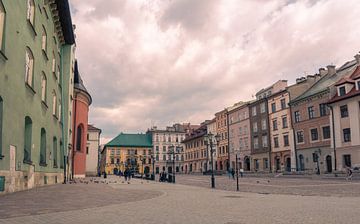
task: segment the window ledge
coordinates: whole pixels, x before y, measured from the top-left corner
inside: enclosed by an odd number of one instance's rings
[[[47,165],[47,163],[44,163],[40,162],[39,165],[43,167],[46,167]]]
[[[42,53],[46,60],[48,61],[49,60],[46,52],[43,48],[42,51]]]
[[[24,164],[33,165],[33,162],[29,160],[23,160],[23,162]]]
[[[42,100],[42,105],[47,111],[48,107],[46,102]]]
[[[1,49],[0,52],[0,58],[5,61],[8,60],[8,59],[5,54]]]
[[[33,95],[37,94],[36,93],[36,91],[32,88],[34,87],[30,86],[26,81],[25,84],[28,90],[30,90]]]
[[[32,24],[28,18],[27,21],[27,22],[32,31],[35,37],[36,35],[37,37],[37,34],[34,26],[33,23]]]

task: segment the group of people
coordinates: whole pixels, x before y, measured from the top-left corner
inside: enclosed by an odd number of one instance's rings
[[[232,177],[234,180],[235,178],[235,171],[232,167],[228,172],[229,178]],[[241,177],[243,177],[244,170],[242,169],[239,170],[240,176]]]
[[[130,169],[128,168],[126,168],[123,174],[123,175],[125,179],[125,181],[130,181],[132,176],[132,173]]]
[[[167,173],[164,171],[163,171],[159,173],[159,182],[166,182],[167,180]]]

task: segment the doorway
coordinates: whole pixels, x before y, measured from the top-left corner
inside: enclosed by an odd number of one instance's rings
[[[291,158],[287,157],[289,158],[286,158],[286,170],[287,172],[291,172]]]
[[[330,173],[332,172],[332,158],[329,154],[327,157],[326,155],[326,160],[327,172]]]

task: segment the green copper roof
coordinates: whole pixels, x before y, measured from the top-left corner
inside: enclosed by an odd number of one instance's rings
[[[152,148],[152,136],[149,134],[126,134],[122,133],[120,134],[104,146],[107,147],[147,147]]]

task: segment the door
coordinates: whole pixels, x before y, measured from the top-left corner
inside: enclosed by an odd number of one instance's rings
[[[286,170],[287,172],[291,172],[291,158],[287,158],[286,161]]]
[[[327,172],[330,173],[332,172],[332,159],[330,155],[329,154],[326,158]]]

